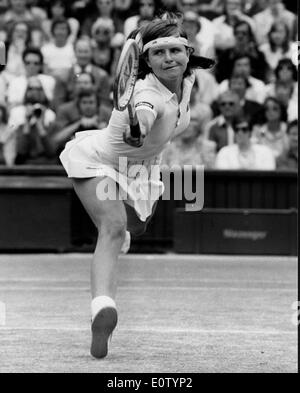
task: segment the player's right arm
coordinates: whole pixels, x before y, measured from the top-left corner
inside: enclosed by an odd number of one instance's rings
[[[132,114],[131,118],[135,120],[131,124],[127,129],[124,134],[124,141],[132,146],[137,147],[141,147],[143,144],[145,138],[151,131],[152,128],[156,119],[162,115],[163,111],[163,104],[162,99],[158,92],[154,90],[148,90],[144,91],[141,91],[135,94],[134,101],[132,104]]]

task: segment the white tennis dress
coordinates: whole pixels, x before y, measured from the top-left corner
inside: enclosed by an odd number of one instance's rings
[[[150,72],[144,80],[138,80],[135,87],[133,98],[136,111],[143,110],[149,115],[149,121],[151,128],[144,140],[143,146],[137,148],[129,145],[123,141],[124,130],[129,127],[129,118],[127,109],[122,112],[114,109],[107,128],[100,130],[92,130],[76,133],[75,138],[66,144],[65,148],[61,154],[60,159],[69,177],[74,178],[85,178],[98,177],[103,179],[107,176],[115,180],[119,185],[119,190],[123,191],[122,200],[133,207],[142,221],[146,221],[147,217],[151,215],[153,204],[163,194],[164,188],[163,184],[160,180],[160,170],[159,166],[162,152],[170,141],[172,139],[187,128],[190,120],[189,104],[191,91],[195,78],[193,74],[184,79],[182,100],[178,104],[177,95],[171,92],[158,80],[154,74]],[[108,197],[101,184],[97,189],[97,195],[99,199]]]

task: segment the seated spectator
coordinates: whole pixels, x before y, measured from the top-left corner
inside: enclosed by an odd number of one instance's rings
[[[75,44],[74,48],[76,61],[68,73],[65,81],[58,80],[55,89],[55,97],[54,104],[56,109],[59,109],[60,105],[74,99],[75,95],[76,82],[80,74],[85,73],[91,74],[94,82],[94,85],[101,103],[101,106],[107,108],[107,113],[110,113],[112,109],[112,104],[110,98],[111,85],[109,76],[107,72],[101,68],[93,64],[92,63],[92,49],[90,39],[79,39]]]
[[[160,10],[160,14],[163,12],[168,12],[176,14],[180,13],[181,9],[180,8],[180,0],[160,0],[160,5],[159,3]]]
[[[0,15],[6,14],[4,13],[8,10],[9,6],[9,0],[0,0]]]
[[[246,21],[251,27],[254,31],[255,26],[254,25],[253,20],[243,13],[242,6],[244,1],[240,0],[224,0],[225,6],[224,4],[225,10],[224,15],[218,17],[213,20],[216,29],[215,42],[216,50],[223,51],[229,48],[235,47],[235,41],[233,29],[237,22],[242,21]]]
[[[216,151],[219,151],[223,146],[234,144],[234,132],[232,126],[233,119],[240,113],[241,109],[239,103],[239,98],[237,94],[231,91],[226,91],[220,95],[219,100],[219,106],[221,114],[208,123],[205,133],[205,137],[210,140],[214,141],[216,144]]]
[[[228,170],[275,170],[275,159],[269,147],[254,143],[251,139],[252,129],[252,125],[246,117],[242,117],[236,119],[233,123],[234,134],[235,138],[235,143],[229,146],[224,147],[217,153],[215,169]]]
[[[180,0],[180,4],[181,10],[184,16],[184,20],[192,22],[198,19],[199,24],[198,26],[197,41],[201,47],[201,54],[204,56],[214,58],[215,56],[215,27],[211,20],[207,19],[202,13],[199,17],[199,0]]]
[[[105,19],[101,18],[96,21],[92,27],[92,33],[93,63],[99,67],[105,70],[109,75],[112,81],[114,77],[117,64],[125,38],[121,33],[115,34],[113,22],[111,19]]]
[[[80,35],[83,36],[87,36],[92,37],[92,27],[99,18],[104,19],[108,19],[112,20],[114,31],[117,31],[117,20],[115,19],[115,15],[114,0],[96,0],[92,2],[92,9],[83,22],[81,26]]]
[[[263,11],[257,14],[253,17],[255,24],[255,30],[258,44],[263,44],[268,42],[268,34],[274,22],[283,21],[288,27],[290,33],[292,36],[293,27],[296,19],[296,15],[286,9],[284,4],[283,4],[282,0],[268,0],[268,7]]]
[[[191,46],[195,49],[195,53],[200,56],[215,58],[214,37],[214,28],[211,22],[202,17],[199,17],[195,12],[191,11],[184,12],[183,21],[183,25],[188,37],[189,42]]]
[[[210,20],[222,14],[223,14],[224,7],[223,0],[201,0],[199,5],[198,8],[198,12],[210,19]]]
[[[287,113],[287,120],[290,122],[298,118],[298,103],[293,97],[293,88],[289,85],[286,84],[282,82],[277,82],[275,88],[275,98],[282,104],[285,109]]]
[[[126,20],[135,13],[133,9],[134,7],[134,0],[114,0],[114,18],[116,27],[116,31],[124,33],[124,24],[125,20]]]
[[[65,80],[70,70],[76,61],[75,56],[74,49],[72,45],[68,40],[71,34],[71,30],[68,21],[65,19],[57,19],[52,22],[51,29],[51,33],[55,41],[44,44],[41,49],[44,58],[45,72],[58,79]]]
[[[203,69],[196,69],[195,72],[196,80],[199,87],[198,94],[197,92],[197,97],[198,101],[199,101],[210,106],[217,97],[218,97],[219,93],[219,87],[212,73],[207,70]]]
[[[6,106],[1,104],[0,105],[0,165],[7,165],[9,166],[13,164],[14,158],[14,152],[15,148],[13,138],[10,138],[10,135],[8,125],[7,113]]]
[[[256,78],[264,81],[266,77],[268,69],[268,65],[266,62],[264,54],[259,50],[258,50],[254,35],[250,25],[244,21],[240,21],[234,27],[235,46],[222,52],[218,60],[216,67],[216,77],[219,82],[230,77],[235,59],[239,56],[248,55],[251,61],[252,76]]]
[[[27,47],[31,44],[31,33],[28,25],[24,22],[16,22],[13,26],[8,36],[8,40],[6,43],[7,60],[6,61],[6,68],[5,72],[12,77],[18,76],[26,74],[25,66],[23,62],[23,53]]]
[[[246,0],[245,5],[245,12],[248,16],[252,17],[260,12],[264,11],[267,8],[268,4],[268,0]]]
[[[0,38],[4,40],[8,39],[8,35],[10,35],[14,25],[19,22],[26,23],[30,29],[30,31],[40,31],[41,20],[39,16],[35,13],[33,13],[31,8],[27,4],[27,0],[9,0],[9,7],[3,16],[0,20],[0,30],[5,34]]]
[[[262,105],[254,101],[246,99],[246,94],[247,90],[249,87],[248,79],[241,75],[232,75],[229,81],[229,89],[234,92],[239,96],[239,102],[243,115],[247,117],[252,122],[259,122],[259,115],[261,114],[263,107]],[[218,102],[214,101],[212,105],[213,112],[215,116],[220,114]]]
[[[297,72],[297,68],[290,59],[281,59],[278,64],[275,70],[275,82],[271,83],[266,86],[266,95],[279,98],[280,100],[284,102],[285,106],[289,106],[293,107],[297,112],[298,104],[298,93]],[[289,114],[289,122],[292,118]],[[286,87],[284,90],[284,86]]]
[[[71,17],[67,17],[68,11],[67,7],[67,3],[62,0],[55,0],[48,3],[48,17],[44,20],[42,24],[42,28],[44,32],[46,41],[53,41],[53,37],[51,31],[51,25],[53,20],[65,18],[68,22],[70,27],[71,33],[68,38],[68,42],[73,43],[76,41],[80,26],[77,19]]]
[[[78,75],[76,80],[74,92],[74,98],[70,101],[60,106],[57,111],[57,115],[54,128],[57,132],[58,131],[71,124],[77,121],[81,118],[78,106],[78,98],[79,94],[82,90],[86,90],[94,88],[95,82],[92,74],[88,73],[82,73]],[[106,106],[102,105],[101,100],[99,100],[99,106],[98,111],[100,122],[101,129],[102,128],[106,127],[111,114],[111,109],[108,110]]]
[[[266,99],[264,104],[263,121],[262,125],[258,125],[254,127],[253,137],[253,141],[256,143],[262,144],[269,147],[272,151],[275,158],[279,156],[288,149],[288,139],[286,131],[287,129],[287,122],[286,124],[287,117],[286,110],[276,98],[270,97]]]
[[[265,55],[266,60],[268,63],[270,70],[274,73],[279,61],[284,58],[288,58],[292,60],[292,61],[296,61],[295,66],[297,65],[297,56],[298,50],[297,46],[291,44],[289,33],[289,30],[285,23],[281,21],[273,23],[270,30],[268,34],[268,41],[260,46],[260,49]],[[272,76],[272,73],[269,78],[269,80]]]
[[[63,149],[66,143],[73,138],[76,132],[78,132],[93,129],[99,129],[101,126],[101,120],[98,113],[99,108],[99,104],[97,95],[95,89],[81,89],[78,94],[77,104],[79,113],[79,119],[68,125],[54,134],[53,141],[56,147],[57,154],[59,154]]]
[[[153,19],[154,16],[156,12],[156,4],[154,0],[138,0],[138,14],[132,16],[126,19],[124,23],[124,33],[125,37],[128,37],[131,32],[135,30],[139,27],[144,23],[146,22],[146,23]]]
[[[205,129],[206,129],[207,125],[212,119],[212,111],[209,105],[202,102],[198,100],[199,94],[199,86],[197,80],[196,80],[193,86],[191,93],[190,102],[189,107],[190,105],[190,121],[197,130],[199,135],[203,135]]]
[[[55,119],[55,113],[49,108],[47,99],[42,87],[40,80],[36,77],[29,78],[23,105],[12,108],[9,118],[9,125],[10,131],[14,136],[16,143],[15,160],[15,164],[48,164],[56,162],[55,153],[51,140],[50,128]]]
[[[186,130],[182,133],[173,139],[166,149],[163,154],[162,160],[162,164],[168,165],[170,168],[174,165],[203,165],[202,154],[202,143],[200,137],[199,130],[194,122],[191,122]]]
[[[266,85],[260,80],[252,76],[251,60],[250,56],[245,54],[246,55],[241,55],[237,56],[233,62],[233,68],[232,75],[240,75],[244,76],[247,80],[249,86],[247,89],[245,97],[249,100],[254,101],[259,103],[263,103],[266,95]],[[219,86],[219,92],[221,93],[228,90],[229,84],[229,79],[225,79]]]
[[[23,53],[23,60],[25,68],[25,75],[18,76],[12,79],[8,87],[7,96],[7,100],[10,107],[14,106],[19,105],[23,102],[24,98],[27,88],[28,78],[35,76],[39,79],[42,85],[44,91],[49,102],[53,101],[53,96],[55,84],[55,80],[52,76],[43,74],[43,56],[40,50],[36,48],[27,48]]]
[[[5,72],[5,65],[0,65],[0,106],[2,103],[2,105],[6,103],[7,99],[7,90],[9,83],[11,79],[11,76]]]
[[[298,120],[295,120],[288,124],[287,133],[289,141],[289,149],[278,157],[276,161],[276,168],[279,170],[298,170]]]

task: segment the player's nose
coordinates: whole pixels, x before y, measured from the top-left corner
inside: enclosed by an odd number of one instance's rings
[[[169,49],[166,49],[164,55],[164,60],[168,62],[168,61],[172,61],[173,59],[171,52]]]

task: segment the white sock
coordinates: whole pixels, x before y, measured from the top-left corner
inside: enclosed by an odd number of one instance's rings
[[[116,304],[114,300],[111,298],[107,296],[100,296],[96,297],[92,300],[91,305],[92,321],[94,318],[102,308],[109,307],[111,307],[116,308]]]

